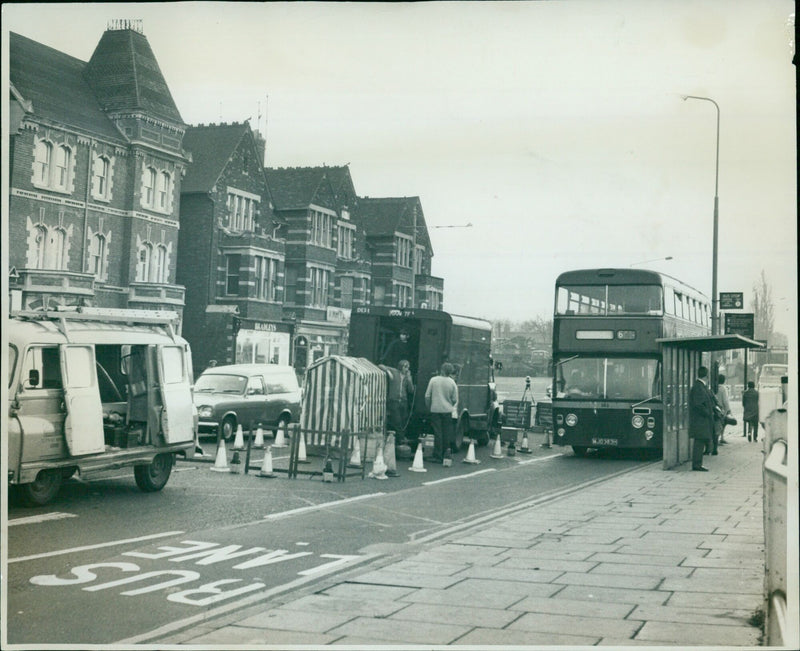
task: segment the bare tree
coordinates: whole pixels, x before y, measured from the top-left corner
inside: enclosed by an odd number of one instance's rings
[[[753,297],[751,303],[751,307],[754,314],[754,336],[759,339],[770,340],[773,334],[774,322],[774,304],[772,298],[772,288],[768,281],[764,270],[762,270],[759,279],[753,284]]]

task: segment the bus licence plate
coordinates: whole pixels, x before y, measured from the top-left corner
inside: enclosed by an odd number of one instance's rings
[[[606,438],[592,438],[592,444],[597,445],[618,446],[618,439]]]

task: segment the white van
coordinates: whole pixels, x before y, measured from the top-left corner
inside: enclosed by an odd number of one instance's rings
[[[132,466],[136,483],[142,491],[158,491],[167,484],[176,454],[194,457],[198,415],[193,406],[191,356],[188,343],[173,331],[174,312],[94,308],[64,308],[53,311],[12,312],[7,324],[9,408],[5,430],[8,434],[8,479],[28,505],[44,505],[56,496],[63,480],[77,473]]]

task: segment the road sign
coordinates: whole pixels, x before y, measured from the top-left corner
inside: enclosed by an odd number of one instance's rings
[[[720,309],[724,310],[743,309],[743,292],[720,292],[719,296],[720,306],[719,304]]]
[[[725,334],[736,334],[753,339],[754,334],[754,313],[739,313],[737,314],[725,313]]]

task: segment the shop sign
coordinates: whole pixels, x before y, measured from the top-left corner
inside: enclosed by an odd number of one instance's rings
[[[334,307],[327,307],[327,312],[326,317],[327,321],[342,323],[348,323],[350,319],[351,310],[346,308]]]

